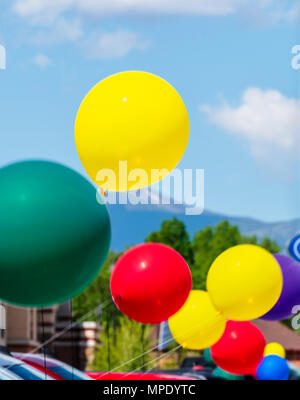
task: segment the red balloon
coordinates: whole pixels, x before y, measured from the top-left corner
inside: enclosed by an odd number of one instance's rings
[[[225,332],[219,341],[211,347],[211,355],[214,362],[222,369],[230,373],[238,375],[255,375],[257,367],[263,357],[264,349],[266,344],[264,336],[258,328],[249,322],[245,322],[227,321]]]
[[[126,315],[132,319],[142,323],[150,323],[155,324],[166,320],[180,309],[187,299],[192,287],[192,281],[190,269],[183,257],[177,252],[171,248],[165,245],[154,243],[148,243],[136,246],[125,253],[117,262],[112,273],[110,285],[113,299],[118,308]]]

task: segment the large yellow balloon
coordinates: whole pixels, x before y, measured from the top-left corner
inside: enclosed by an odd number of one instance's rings
[[[200,350],[211,346],[217,342],[221,337],[225,329],[226,323],[225,319],[213,306],[207,292],[198,290],[192,290],[186,302],[180,310],[168,320],[169,324],[170,330],[175,340],[185,348],[193,350]]]
[[[237,321],[243,321],[255,319],[260,317],[269,311],[276,303],[282,291],[283,280],[281,270],[275,258],[268,251],[258,246],[245,244],[233,247],[220,254],[213,263],[208,273],[207,280],[207,289],[210,296],[215,307],[219,310],[229,319]]]
[[[159,181],[174,169],[184,154],[188,142],[189,132],[189,120],[186,108],[181,98],[175,89],[164,80],[150,73],[134,71],[117,73],[105,79],[96,85],[87,95],[80,106],[75,123],[75,140],[78,153],[82,163],[91,179],[99,186],[106,190],[117,191],[137,190]]]
[[[286,353],[284,348],[281,344],[274,342],[267,344],[264,351],[264,356],[271,355],[277,355],[283,358],[287,357],[286,356]]]

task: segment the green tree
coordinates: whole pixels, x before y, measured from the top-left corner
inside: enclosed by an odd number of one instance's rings
[[[264,239],[263,237],[259,243],[259,245],[269,251],[274,254],[279,253],[281,249],[279,245],[275,242],[277,241],[272,241],[270,238],[266,237]]]
[[[121,317],[115,331],[111,323],[108,321],[104,323],[102,332],[100,334],[100,340],[101,344],[96,348],[94,361],[90,366],[91,369],[97,371],[108,371],[116,368],[115,372],[142,370],[151,366],[146,365],[150,359],[149,351],[151,344],[149,336],[152,327],[148,325],[144,325],[136,322],[126,317]]]
[[[76,321],[88,315],[88,320],[92,321],[92,320],[96,321],[99,316],[99,310],[102,314],[101,321],[111,318],[118,313],[114,304],[111,298],[110,287],[110,277],[112,268],[119,256],[119,254],[114,252],[110,252],[105,262],[98,275],[91,285],[80,294],[73,299],[73,319]],[[102,311],[98,308],[102,303]]]
[[[223,221],[215,227],[210,226],[203,229],[196,233],[193,240],[192,246],[194,254],[194,263],[192,267],[193,285],[195,289],[205,289],[206,277],[211,264],[216,257],[225,250],[240,243],[241,241],[241,236],[238,227],[230,225],[228,221]]]
[[[150,233],[148,237],[145,240],[145,242],[162,243],[167,245],[173,248],[181,254],[185,259],[190,266],[193,262],[193,254],[190,240],[189,235],[183,222],[174,217],[173,219],[164,221],[161,225],[161,229],[159,231]]]

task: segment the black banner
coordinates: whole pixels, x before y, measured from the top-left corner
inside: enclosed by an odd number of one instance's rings
[[[255,396],[262,387],[266,385],[268,390],[272,389],[277,390],[278,385],[293,385],[296,391],[298,385],[297,381],[217,381],[198,381],[193,381],[166,381],[162,382],[158,381],[66,381],[4,381],[0,382],[0,392],[9,389],[11,393],[16,394],[24,395],[31,399],[42,399],[46,396],[55,400],[59,397],[61,400],[65,395],[67,399],[76,398],[80,398],[84,400],[123,398],[129,399],[144,398],[157,398],[169,396],[180,398],[199,398],[207,395],[218,394],[222,395],[234,392],[243,396],[245,389],[250,396],[252,389]]]

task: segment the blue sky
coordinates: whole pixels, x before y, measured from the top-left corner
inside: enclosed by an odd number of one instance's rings
[[[90,88],[106,76],[123,70],[145,70],[161,76],[174,85],[181,95],[188,109],[191,125],[190,142],[179,167],[205,169],[205,208],[227,214],[249,216],[269,221],[300,217],[300,179],[297,117],[300,113],[299,86],[300,71],[291,69],[292,47],[300,43],[299,16],[299,1],[253,0],[151,0],[0,0],[0,44],[5,45],[7,52],[7,69],[0,71],[0,166],[17,160],[33,158],[56,160],[85,173],[76,153],[73,128],[75,116],[81,101]]]

